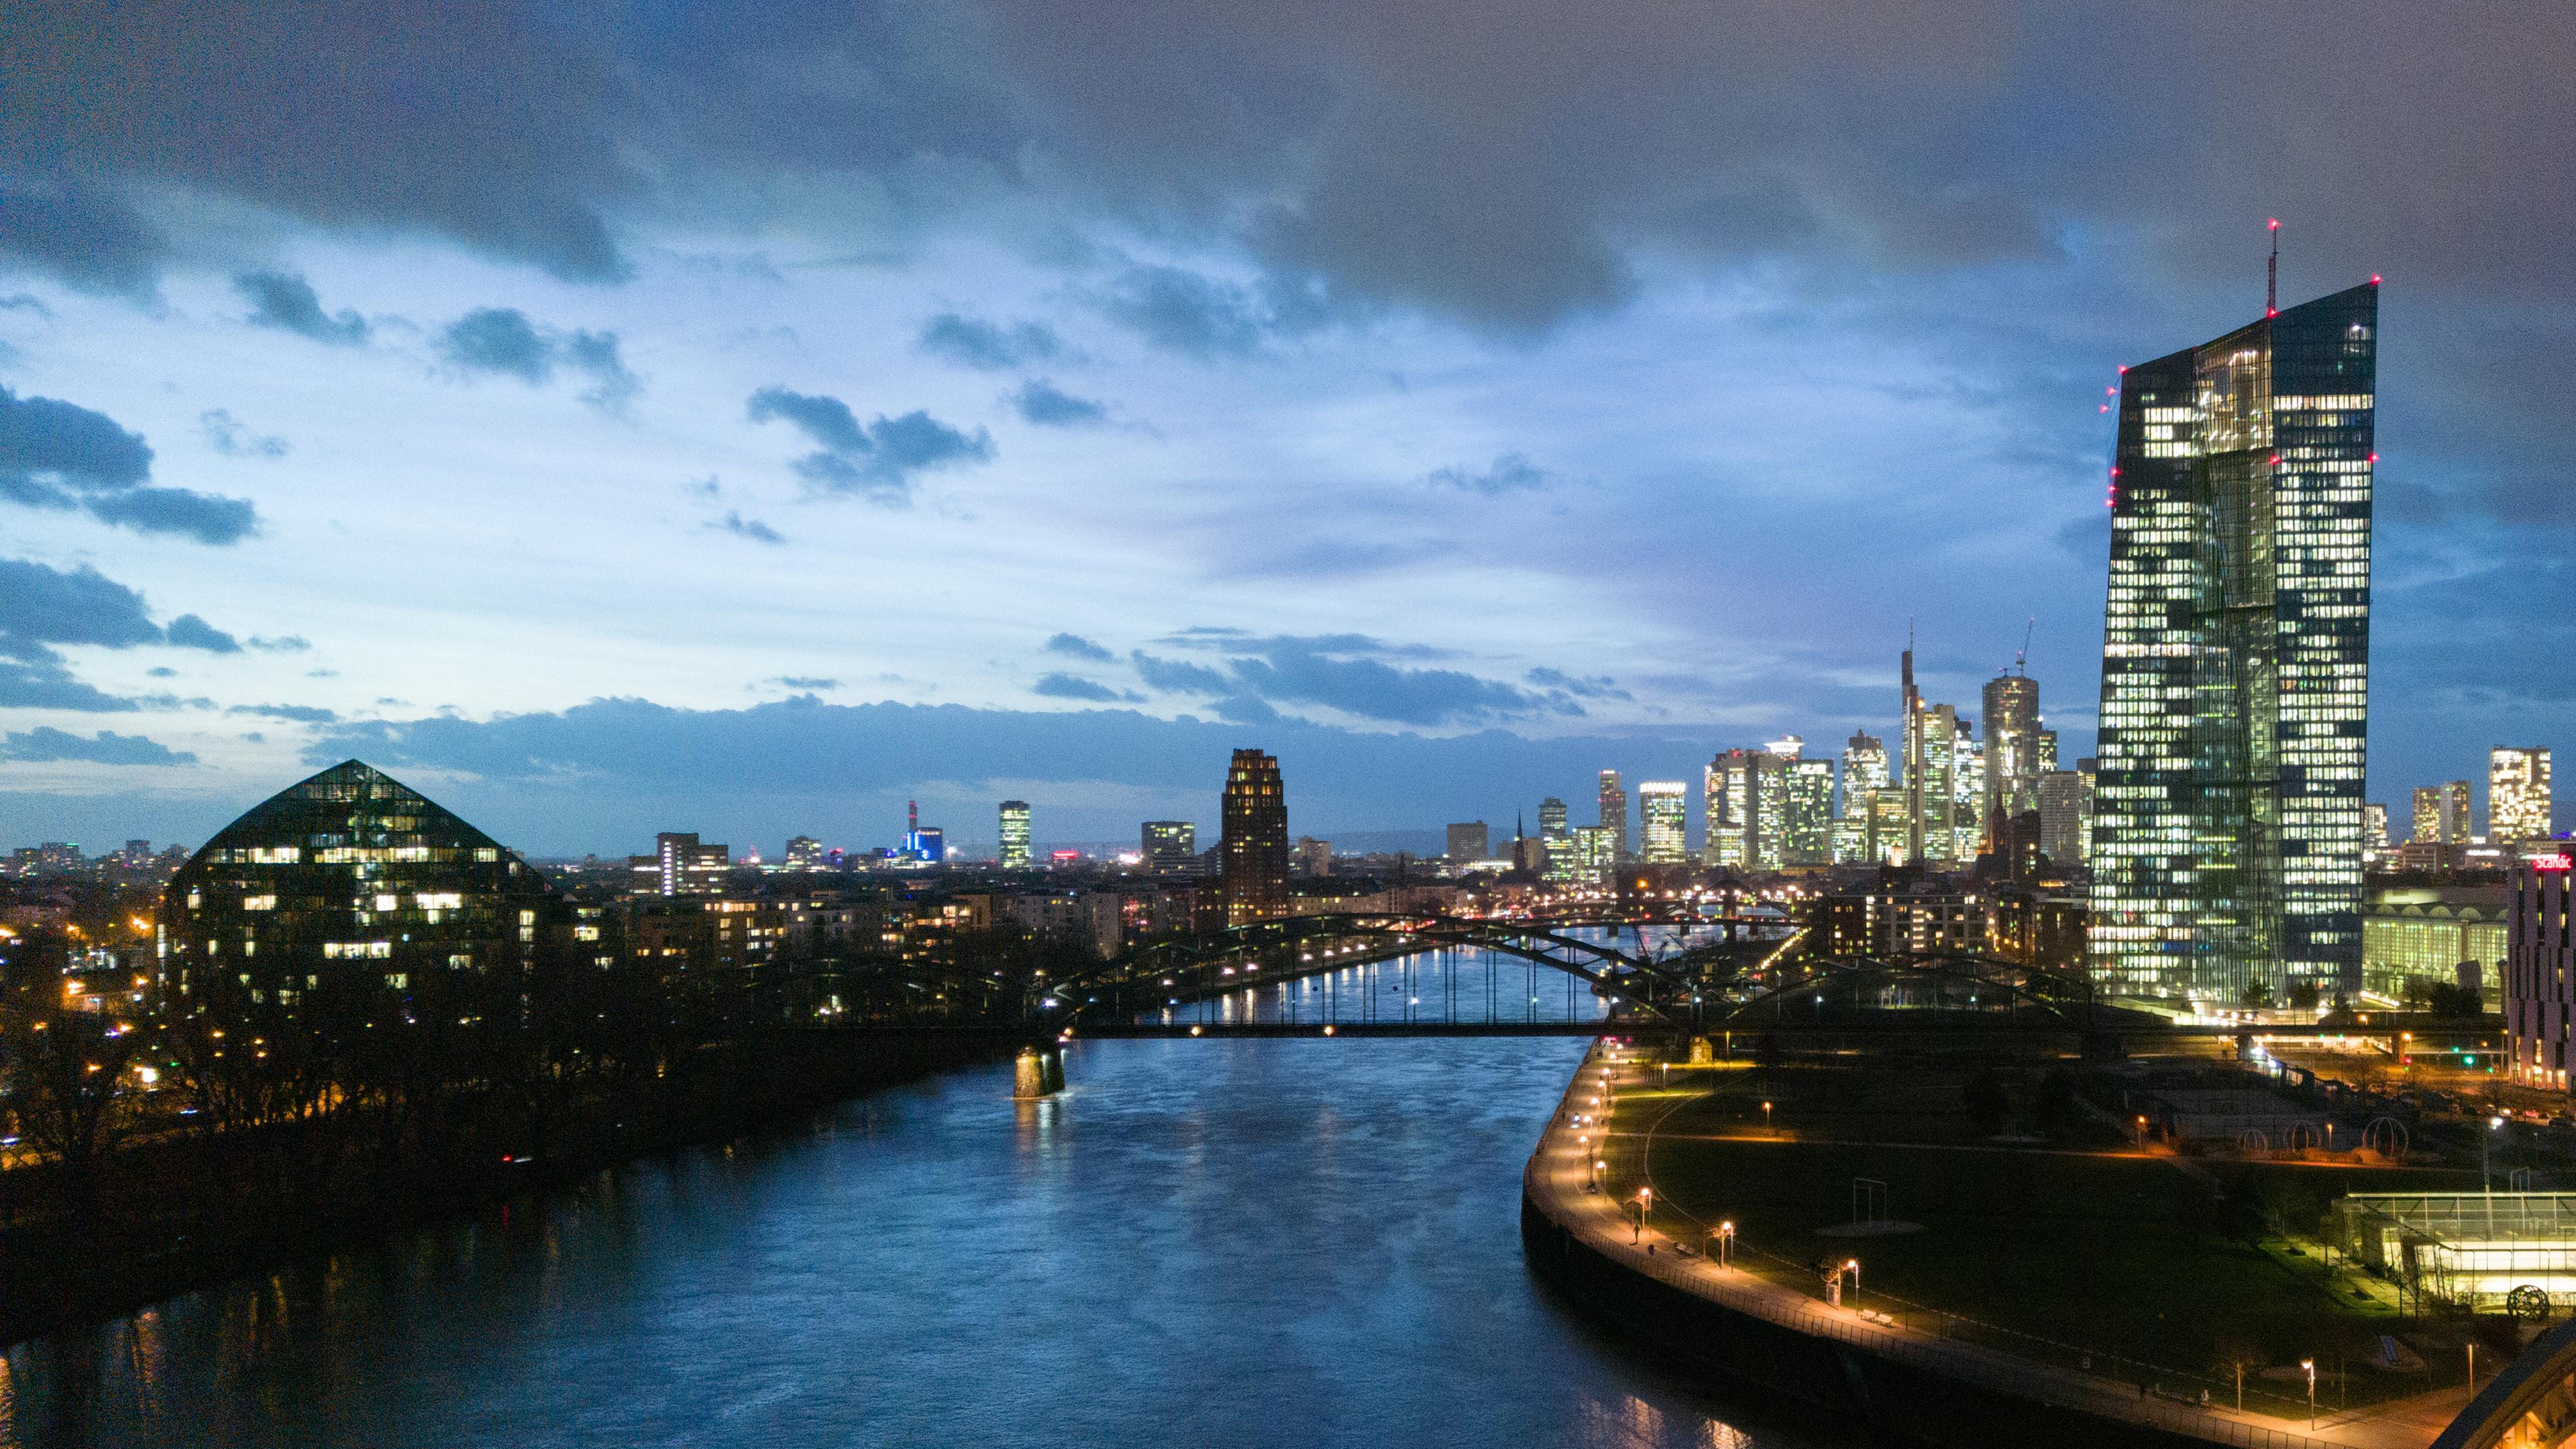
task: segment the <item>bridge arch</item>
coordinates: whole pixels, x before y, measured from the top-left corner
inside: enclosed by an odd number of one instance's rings
[[[1801,996],[1818,996],[1829,1007],[1839,998],[1847,1010],[1861,1007],[1860,994],[1865,988],[1929,988],[1935,1011],[1959,997],[1957,1010],[1974,1011],[1982,1005],[1978,998],[1993,995],[2012,1011],[2032,1010],[2072,1028],[2087,1023],[2091,1001],[2089,985],[2073,975],[1966,952],[1912,956],[1878,957],[1853,956],[1814,958],[1737,1001],[1719,1024],[1738,1028],[1780,1021]]]
[[[2430,1449],[2556,1449],[2576,1442],[2576,1319],[2543,1333],[2472,1399],[2452,1423],[2434,1440]]]

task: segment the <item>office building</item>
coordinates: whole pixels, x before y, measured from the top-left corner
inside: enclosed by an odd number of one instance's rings
[[[1004,869],[1026,869],[1031,863],[1031,838],[1030,807],[1025,801],[1007,800],[999,805],[998,865]]]
[[[916,827],[907,831],[900,854],[906,859],[923,864],[937,864],[945,861],[947,857],[943,828],[937,827]]]
[[[1835,785],[1834,766],[1831,758],[1792,758],[1778,775],[1782,825],[1779,834],[1780,866],[1808,866],[1828,864],[1832,859],[1833,802]]]
[[[1588,888],[1601,886],[1619,866],[1619,833],[1609,825],[1574,827],[1571,833],[1573,847],[1566,855],[1561,870],[1551,856],[1551,877],[1567,884]]]
[[[1960,726],[1954,705],[1924,705],[1919,702],[1910,731],[1911,746],[1908,770],[1909,840],[1920,844],[1913,858],[1936,866],[1958,859],[1958,809],[1960,782],[1957,759]]]
[[[2571,884],[2576,882],[2575,861],[2566,853],[2549,853],[2521,863],[2513,872],[2508,906],[2504,1006],[2513,1077],[2529,1085],[2565,1091],[2570,1088],[2568,1041],[2576,1015],[2576,937],[2570,930]]]
[[[1276,758],[1256,749],[1235,750],[1221,802],[1221,878],[1227,925],[1235,926],[1285,915],[1289,869],[1289,842],[1283,783]]]
[[[1484,821],[1449,823],[1446,828],[1446,858],[1455,865],[1489,858],[1489,828]]]
[[[1599,805],[1598,825],[1615,832],[1613,843],[1617,859],[1625,859],[1629,850],[1629,823],[1627,795],[1616,770],[1602,770],[1599,775],[1598,797]]]
[[[2489,839],[2499,842],[2546,839],[2551,835],[2552,792],[2550,751],[2545,748],[2496,747],[2490,753]]]
[[[2388,853],[2391,847],[2388,806],[2381,802],[2366,802],[2363,808],[2363,848],[2366,861]]]
[[[413,790],[352,759],[289,787],[233,821],[190,858],[165,889],[156,945],[160,983],[176,1013],[297,1010],[308,993],[348,989],[413,993],[429,988],[436,973],[532,969],[558,912],[551,889],[515,854]]]
[[[1982,806],[1986,796],[1986,758],[1983,744],[1973,737],[1974,720],[1958,719],[1954,744],[1952,819],[1953,843],[1951,859],[1963,863],[1973,860],[1984,849],[1987,820]]]
[[[2037,813],[2039,818],[2040,847],[2055,865],[2070,869],[2086,865],[2085,838],[2093,809],[2092,782],[2088,774],[2073,770],[2043,772],[2039,780]]]
[[[799,835],[788,839],[782,852],[782,864],[786,870],[808,872],[821,870],[825,867],[824,849],[820,841],[810,836]]]
[[[2257,985],[2278,998],[2300,981],[2330,992],[2360,988],[2361,795],[2364,775],[2377,291],[2371,284],[2280,311],[2209,342],[2123,372],[2111,506],[2091,935],[2096,980],[2104,991],[2232,1002]]]
[[[1867,792],[1890,785],[1887,751],[1882,741],[1865,733],[1855,732],[1847,742],[1842,761],[1843,813],[1867,818],[1866,797]]]
[[[1705,832],[1702,860],[1709,867],[1736,870],[1776,870],[1784,804],[1778,778],[1786,762],[1769,750],[1735,748],[1721,752],[1702,770]]]
[[[1197,869],[1198,851],[1195,842],[1195,823],[1187,821],[1149,821],[1143,823],[1140,846],[1143,863],[1150,872],[1160,875],[1187,874]]]
[[[2465,845],[2472,835],[2471,784],[2463,779],[2436,786],[2418,787],[2413,791],[2411,840],[2417,844]]]
[[[1987,820],[1999,807],[2009,818],[2037,809],[2039,777],[2054,764],[2043,760],[2038,682],[2021,672],[1988,680],[1982,689],[1982,720],[1985,736],[1984,774],[1977,818]]]
[[[1686,844],[1686,784],[1681,781],[1643,781],[1638,785],[1640,828],[1640,858],[1645,865],[1686,865],[1689,859]]]
[[[1311,877],[1330,877],[1333,873],[1333,849],[1330,841],[1301,835],[1295,842],[1292,853],[1296,871],[1299,875]]]
[[[695,832],[665,832],[657,834],[654,853],[628,857],[632,894],[676,896],[717,894],[725,889],[730,869],[729,848],[721,844],[702,844]]]
[[[1869,814],[1868,859],[1871,863],[1904,865],[1915,859],[1909,852],[1913,847],[1914,827],[1920,822],[1912,807],[1911,791],[1903,787],[1891,786],[1872,791],[1868,803]]]
[[[1539,807],[1540,837],[1545,840],[1554,841],[1562,839],[1568,834],[1568,807],[1561,798],[1551,796],[1543,799]]]

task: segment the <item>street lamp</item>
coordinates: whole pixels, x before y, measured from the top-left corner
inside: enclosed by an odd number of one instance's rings
[[[2315,1427],[2316,1413],[2316,1402],[2315,1387],[2316,1379],[2315,1362],[2313,1358],[2302,1359],[2300,1366],[2305,1373],[2310,1413],[2310,1428]]]
[[[1767,1100],[1762,1103],[1762,1109],[1765,1115],[1765,1125],[1766,1135],[1770,1132],[1772,1123],[1773,1103]]]
[[[1712,1232],[1717,1241],[1719,1254],[1719,1268],[1724,1269],[1731,1264],[1731,1245],[1736,1233],[1735,1225],[1730,1220],[1721,1222]]]
[[[2492,1191],[2491,1170],[2491,1146],[2494,1132],[2504,1126],[2505,1118],[2499,1115],[2490,1117],[2490,1135],[2481,1139],[2482,1155],[2482,1177],[2485,1192],[2491,1196]]]
[[[1635,1232],[1632,1236],[1632,1244],[1642,1240],[1642,1232],[1651,1209],[1652,1191],[1651,1186],[1641,1186],[1636,1195],[1639,1211]]]
[[[1852,1307],[1858,1312],[1860,1297],[1860,1274],[1861,1266],[1856,1258],[1849,1258],[1843,1265],[1844,1270],[1850,1273],[1852,1280]]]

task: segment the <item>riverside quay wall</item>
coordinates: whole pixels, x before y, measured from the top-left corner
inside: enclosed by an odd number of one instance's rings
[[[2333,1425],[2318,1429],[2141,1394],[2137,1385],[2051,1369],[1971,1344],[1880,1323],[1739,1270],[1723,1270],[1651,1230],[1639,1235],[1609,1194],[1586,1191],[1588,1153],[1573,1140],[1579,1072],[1524,1171],[1520,1230],[1531,1271],[1576,1305],[1657,1351],[1759,1389],[1840,1415],[1885,1435],[1944,1447],[2076,1441],[2090,1446],[2258,1445],[2260,1449],[2411,1449],[2426,1442],[2378,1424]],[[1603,1048],[1596,1048],[1583,1071],[1598,1071]]]

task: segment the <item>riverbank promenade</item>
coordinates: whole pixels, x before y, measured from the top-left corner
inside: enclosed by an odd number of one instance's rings
[[[1527,1206],[1610,1264],[1747,1318],[1991,1393],[2186,1440],[2272,1449],[2425,1449],[2469,1400],[2465,1385],[2349,1412],[2322,1411],[2313,1421],[2207,1406],[2142,1391],[2138,1384],[2046,1365],[1822,1298],[1710,1259],[1711,1236],[1704,1225],[1686,1226],[1677,1237],[1654,1227],[1651,1181],[1602,1178],[1592,1190],[1599,1145],[1618,1128],[1619,1097],[1658,1089],[1644,1076],[1651,1066],[1605,1038],[1571,1081],[1524,1172]],[[1649,1192],[1647,1224],[1641,1231],[1636,1212],[1641,1188]],[[1737,1241],[1733,1254],[1761,1248]]]

